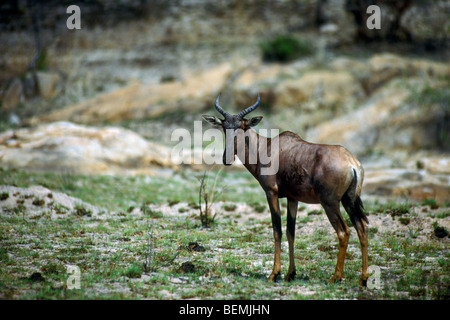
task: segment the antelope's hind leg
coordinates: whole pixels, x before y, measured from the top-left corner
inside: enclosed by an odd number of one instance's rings
[[[360,285],[366,287],[367,285],[367,279],[369,278],[368,265],[368,228],[364,221],[358,221],[355,227],[357,231],[361,247],[362,259],[362,273],[360,281]]]
[[[326,213],[329,220],[336,232],[339,242],[339,249],[335,271],[334,275],[329,281],[333,283],[342,279],[343,275],[343,270],[346,252],[349,240],[350,230],[346,224],[340,212],[340,205],[338,201],[330,203],[322,203]]]
[[[296,274],[295,262],[294,251],[295,229],[298,201],[294,200],[288,198],[287,217],[287,222],[286,233],[289,245],[289,268],[287,273],[285,277],[285,281],[290,281],[294,279]]]
[[[351,198],[345,195],[342,200],[342,204],[349,215],[352,222],[357,232],[359,239],[361,247],[362,261],[362,273],[360,283],[361,286],[367,286],[367,279],[369,278],[368,265],[368,225],[367,227],[368,220],[364,213],[363,209],[363,205],[361,200],[358,196],[355,201],[351,201]]]

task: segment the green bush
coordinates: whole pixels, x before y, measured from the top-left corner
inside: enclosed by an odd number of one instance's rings
[[[47,69],[48,65],[48,59],[47,52],[46,48],[43,48],[36,60],[35,63],[35,69],[39,71],[42,71]]]
[[[312,44],[308,41],[304,40],[300,40],[290,35],[282,35],[270,40],[260,43],[260,47],[262,52],[263,60],[269,62],[273,61],[278,62],[288,62],[296,59],[300,57],[305,56],[311,55],[314,51]]]

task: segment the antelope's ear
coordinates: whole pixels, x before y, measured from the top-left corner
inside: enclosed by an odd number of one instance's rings
[[[254,117],[249,120],[248,119],[247,125],[248,127],[252,127],[257,125],[262,120],[263,116],[258,116]]]
[[[221,127],[222,125],[222,121],[218,118],[216,116],[206,115],[202,115],[203,119],[205,120],[212,125],[216,127]]]

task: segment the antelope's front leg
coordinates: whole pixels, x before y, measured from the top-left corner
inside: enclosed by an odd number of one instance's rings
[[[266,194],[269,205],[271,213],[272,224],[275,243],[274,262],[273,271],[269,277],[269,281],[275,281],[277,277],[281,272],[281,242],[282,236],[281,221],[281,217],[278,198],[278,195],[272,192],[267,192]]]

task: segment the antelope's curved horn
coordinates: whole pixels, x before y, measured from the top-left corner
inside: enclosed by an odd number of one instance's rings
[[[244,116],[253,111],[259,106],[260,101],[260,97],[259,92],[257,96],[257,101],[251,106],[245,109],[238,114],[238,117],[242,119]]]
[[[216,110],[224,116],[225,116],[229,113],[225,111],[219,104],[219,99],[221,94],[220,92],[215,101],[215,106]]]

